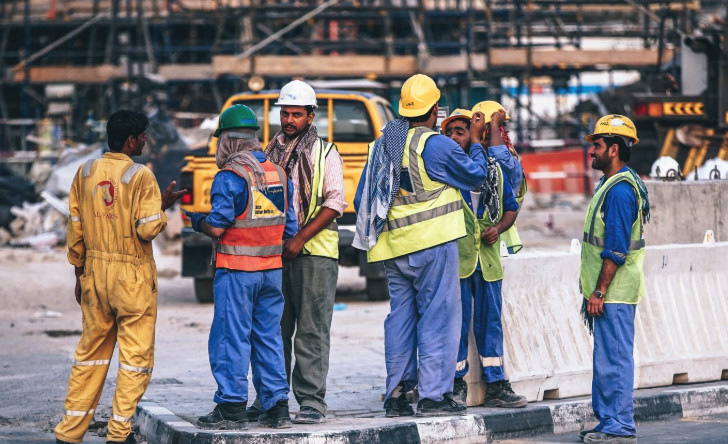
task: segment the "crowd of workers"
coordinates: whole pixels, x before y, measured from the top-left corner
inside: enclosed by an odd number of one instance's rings
[[[435,132],[440,92],[432,78],[418,73],[402,84],[398,119],[389,122],[372,144],[354,199],[357,215],[354,247],[367,251],[369,262],[383,262],[389,284],[390,312],[384,323],[387,379],[384,406],[386,417],[461,415],[467,411],[468,338],[471,322],[486,388],[484,406],[514,408],[527,406],[526,397],[515,394],[504,373],[503,353],[501,240],[512,253],[522,248],[514,223],[527,188],[523,171],[505,125],[510,116],[498,102],[484,101],[470,109],[456,109]],[[317,104],[314,89],[296,79],[282,87],[279,98],[281,128],[264,149],[257,138],[258,120],[251,108],[237,104],[222,112],[217,129],[216,174],[210,191],[211,213],[186,213],[194,230],[215,238],[214,316],[207,345],[211,369],[217,384],[214,410],[196,421],[204,429],[246,429],[250,420],[270,429],[325,422],[331,322],[338,271],[338,236],[336,222],[346,208],[342,162],[335,145],[320,139],[313,121]],[[134,442],[130,420],[152,374],[157,282],[150,241],[167,226],[164,212],[185,190],[174,192],[174,182],[161,194],[151,171],[130,159],[142,153],[148,121],[143,114],[121,110],[110,117],[107,130],[111,152],[80,167],[71,188],[68,234],[69,261],[76,267],[76,298],[83,311],[83,332],[75,355],[62,422],[55,429],[57,442],[80,443],[96,409],[115,343],[119,340],[119,369],[107,442]],[[642,181],[626,166],[632,145],[638,141],[632,121],[622,115],[608,115],[599,120],[588,139],[593,168],[605,172],[586,214],[580,283],[584,294],[583,315],[594,336],[593,408],[600,425],[582,434],[585,443],[635,441],[632,401],[634,314],[643,291],[643,252],[642,225],[650,210]],[[288,408],[289,384],[301,409],[292,420]],[[258,398],[248,407],[248,368]],[[419,397],[415,411],[406,394],[416,387]]]

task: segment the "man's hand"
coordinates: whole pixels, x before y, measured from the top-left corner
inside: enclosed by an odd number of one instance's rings
[[[485,128],[485,118],[483,113],[478,111],[474,113],[471,119],[470,131],[471,133],[471,143],[482,143],[482,139]]]
[[[500,128],[504,123],[506,120],[506,115],[505,111],[501,109],[495,112],[491,115],[491,119],[490,123],[489,123],[492,129],[496,128]]]
[[[481,235],[481,239],[488,245],[493,245],[498,241],[500,233],[495,225],[490,227],[486,227],[483,231]]]
[[[81,305],[81,300],[82,290],[81,286],[80,279],[79,277],[76,277],[75,290],[75,298],[78,304]]]
[[[283,248],[282,257],[288,259],[292,259],[296,257],[301,251],[305,243],[298,233],[291,238],[283,242]]]
[[[187,216],[186,217],[190,219],[193,230],[197,232],[201,232],[201,223],[206,219],[206,215],[201,213],[190,212],[183,209],[183,213]]]
[[[588,314],[594,317],[599,317],[603,314],[603,310],[604,300],[598,297],[592,292],[588,300],[587,306],[587,310]]]
[[[187,188],[173,193],[173,190],[176,185],[176,181],[172,181],[169,185],[164,191],[161,196],[162,201],[161,210],[164,211],[172,206],[180,197],[188,192]]]

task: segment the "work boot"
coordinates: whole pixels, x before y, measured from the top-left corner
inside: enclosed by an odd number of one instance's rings
[[[55,440],[55,444],[74,444],[72,443],[58,439],[57,437]]]
[[[391,397],[386,401],[385,406],[385,416],[390,418],[394,417],[409,416],[414,416],[415,414],[414,410],[410,404],[407,399],[406,393],[402,390],[397,397]]]
[[[434,401],[426,398],[419,401],[417,407],[417,416],[420,417],[447,416],[454,415],[462,415],[466,413],[467,409],[465,406],[459,404],[446,394],[441,401]]]
[[[112,441],[108,440],[107,439],[106,444],[137,444],[137,442],[135,438],[133,433],[130,433],[124,441]]]
[[[267,412],[264,411],[258,407],[257,403],[255,403],[249,407],[247,407],[247,417],[249,422],[254,422],[258,421],[259,417]]]
[[[205,429],[232,430],[243,430],[248,428],[248,422],[246,408],[246,402],[240,403],[224,403],[218,404],[212,412],[204,416],[198,417],[197,423],[198,427]]]
[[[309,406],[303,406],[295,417],[291,422],[298,424],[319,424],[325,422],[325,416],[320,412],[314,408]]]
[[[618,435],[614,435],[606,433],[600,432],[593,432],[585,435],[583,441],[584,443],[593,444],[629,444],[636,443],[637,439],[635,435],[624,436]]]
[[[260,427],[267,427],[276,429],[287,428],[291,428],[291,420],[289,411],[288,400],[279,400],[272,408],[259,416],[258,420]]]
[[[460,405],[466,406],[467,394],[467,384],[463,378],[455,378],[453,388],[452,399]]]
[[[582,441],[583,443],[584,437],[588,434],[597,432],[599,431],[594,428],[593,429],[585,430],[580,431],[580,441]]]
[[[512,389],[508,380],[503,380],[490,383],[488,382],[483,407],[519,408],[525,407],[528,402],[524,396],[516,395]]]

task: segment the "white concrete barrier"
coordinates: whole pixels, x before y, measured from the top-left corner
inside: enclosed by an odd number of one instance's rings
[[[710,246],[703,244],[647,246],[645,260],[646,294],[637,311],[635,346],[635,388],[643,388],[686,382],[701,382],[728,379],[728,241]],[[505,369],[516,393],[525,395],[529,401],[591,394],[592,358],[592,340],[580,314],[582,299],[578,287],[580,257],[578,253],[522,253],[504,259],[503,312]],[[477,351],[471,336],[469,355],[471,369],[466,377],[469,389],[468,405],[482,404],[485,386],[480,380],[481,371]]]

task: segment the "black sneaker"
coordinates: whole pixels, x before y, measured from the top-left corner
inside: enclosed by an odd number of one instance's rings
[[[467,408],[464,406],[459,404],[446,394],[441,401],[437,402],[426,398],[419,401],[417,407],[417,416],[420,417],[445,416],[456,415],[462,415],[466,413]]]
[[[295,418],[291,421],[296,424],[319,424],[325,422],[325,416],[320,412],[312,407],[308,406],[302,406]]]
[[[505,380],[501,380],[493,383],[489,383],[488,382],[483,406],[488,407],[517,408],[525,407],[528,402],[524,396],[516,395],[511,388],[509,381]]]
[[[453,388],[452,399],[456,402],[461,405],[466,406],[467,394],[467,384],[463,378],[455,378]]]
[[[218,404],[212,412],[204,416],[198,417],[197,424],[200,428],[207,429],[230,430],[243,430],[248,428],[248,422],[245,402],[241,403],[226,403]]]
[[[260,415],[258,419],[259,425],[262,427],[267,427],[276,429],[287,428],[291,428],[291,420],[289,411],[288,400],[279,400],[272,408],[266,411],[266,413]]]
[[[386,411],[385,416],[390,418],[394,417],[409,416],[414,416],[415,414],[414,410],[407,399],[406,393],[403,392],[402,391],[398,397],[390,397],[385,404],[385,409]]]
[[[583,442],[589,444],[632,444],[637,442],[637,439],[635,435],[624,436],[620,435],[614,435],[606,433],[600,432],[591,432],[584,436]]]
[[[599,432],[595,429],[591,429],[587,430],[583,430],[579,432],[580,436],[580,441],[584,442],[583,441],[585,436],[590,433],[594,433]]]
[[[249,422],[254,422],[258,421],[260,415],[267,413],[259,407],[259,403],[258,405],[257,402],[255,403],[249,407],[247,407],[247,417]]]
[[[137,442],[135,438],[133,433],[130,433],[124,441],[111,441],[107,440],[105,444],[137,444]]]

